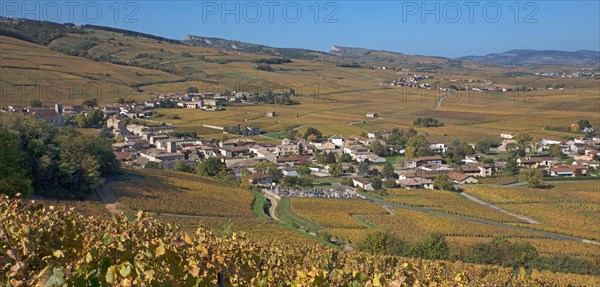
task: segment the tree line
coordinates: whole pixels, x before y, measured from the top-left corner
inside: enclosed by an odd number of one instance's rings
[[[119,163],[116,159],[111,149],[109,140],[84,136],[72,128],[57,129],[43,120],[29,117],[1,113],[0,118],[0,193],[6,194],[10,196],[20,193],[26,196],[32,194],[45,197],[65,199],[84,199],[97,187],[102,183],[104,178],[119,172]]]
[[[554,272],[573,273],[596,275],[600,274],[600,256],[589,260],[580,259],[565,255],[541,256],[535,245],[523,240],[511,241],[505,238],[495,237],[488,242],[472,244],[466,251],[453,251],[442,235],[435,233],[428,234],[416,242],[408,242],[389,232],[378,232],[369,235],[359,243],[359,250],[378,255],[392,255],[435,260],[458,260],[470,263],[495,265],[517,269],[522,267],[528,269],[550,270]]]

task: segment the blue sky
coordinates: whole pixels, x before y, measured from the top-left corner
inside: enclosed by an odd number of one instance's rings
[[[134,30],[180,40],[188,34],[224,38],[279,47],[290,47],[329,51],[332,45],[352,46],[393,51],[412,54],[454,57],[501,52],[512,49],[600,50],[600,1],[374,1],[151,1],[81,1],[76,5],[68,3],[75,1],[3,1],[0,5],[0,15],[65,22],[102,25]]]

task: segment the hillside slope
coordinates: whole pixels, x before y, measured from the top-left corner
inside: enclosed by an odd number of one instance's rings
[[[523,270],[515,275],[512,269],[497,267],[393,257],[386,257],[343,251],[317,246],[304,246],[268,245],[252,242],[236,235],[218,237],[208,230],[199,227],[194,234],[182,233],[176,226],[165,224],[149,218],[141,211],[130,222],[124,216],[105,221],[84,217],[76,212],[53,207],[43,208],[36,203],[9,199],[3,196],[0,200],[0,209],[5,227],[0,234],[3,243],[0,247],[6,261],[0,269],[5,276],[7,286],[33,285],[60,286],[66,283],[70,285],[81,285],[91,282],[98,285],[115,286],[290,286],[431,286],[436,283],[442,283],[446,286],[480,286],[484,285],[507,286],[535,286],[540,285],[563,286],[592,286],[598,282],[596,277],[534,272],[528,277]]]

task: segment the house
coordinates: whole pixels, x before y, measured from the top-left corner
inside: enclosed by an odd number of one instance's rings
[[[455,171],[449,171],[447,174],[450,179],[455,183],[460,184],[474,184],[478,183],[478,180],[474,177],[470,175],[467,175],[463,173]]]
[[[149,149],[140,152],[140,156],[148,159],[151,161],[159,162],[166,161],[171,161],[184,160],[184,155],[179,153],[172,153],[166,152],[162,150],[153,149]]]
[[[330,142],[334,144],[334,145],[338,147],[342,147],[344,143],[344,138],[340,136],[333,136],[330,138]]]
[[[372,185],[367,179],[363,178],[353,178],[353,186],[356,187],[364,189],[362,190],[370,191],[374,191],[374,189]]]
[[[431,164],[426,164],[419,167],[417,168],[419,169],[427,171],[445,171],[452,170],[452,168],[447,165],[443,164],[433,163]]]
[[[517,159],[517,161],[518,165],[522,167],[534,168],[545,167],[550,167],[557,163],[557,159],[556,161],[553,157],[521,157]]]
[[[371,163],[385,163],[386,161],[386,159],[382,157],[376,155],[370,152],[365,152],[363,153],[356,153],[355,152],[353,160],[354,159],[359,162],[367,161]]]
[[[251,184],[264,185],[270,184],[273,182],[273,178],[272,175],[264,173],[253,173],[248,176],[248,179]]]
[[[125,121],[124,121],[119,118],[115,116],[111,116],[107,121],[107,127],[116,130],[120,130],[124,128],[125,128]]]
[[[441,156],[425,156],[423,157],[418,157],[411,160],[407,160],[406,159],[405,164],[407,168],[416,168],[426,164],[442,164],[443,160]]]
[[[587,167],[583,165],[562,165],[551,168],[549,171],[550,171],[550,176],[555,177],[566,177],[583,176],[587,174]]]
[[[297,169],[292,167],[285,167],[281,169],[284,176],[288,176],[297,177],[299,176],[297,172]]]
[[[503,132],[500,134],[501,138],[506,139],[512,139],[518,134],[514,132]]]
[[[32,116],[36,118],[45,120],[46,122],[55,127],[63,127],[65,126],[65,122],[64,117],[60,114],[51,108],[46,110],[42,109],[37,110],[31,109],[27,109],[32,111],[22,113],[23,115],[27,115]]]
[[[277,158],[275,163],[288,165],[290,166],[294,166],[303,161],[307,159],[306,158],[298,156],[291,156],[289,157],[285,157]]]
[[[136,135],[126,135],[125,138],[124,137],[126,143],[131,144],[137,142],[141,140],[141,137]]]
[[[201,101],[190,101],[185,103],[185,108],[190,109],[198,109],[203,107],[203,102]]]
[[[235,157],[247,155],[249,152],[249,147],[247,146],[234,146],[232,147],[223,147],[219,148],[219,151],[221,155],[228,157]]]
[[[135,158],[131,152],[116,152],[115,155],[116,159],[120,161],[122,164],[126,165],[130,163]]]
[[[223,105],[227,102],[227,99],[225,98],[211,98],[213,99],[207,98],[205,96],[204,103],[204,107],[209,108],[214,108],[219,107]]]
[[[476,177],[487,177],[492,176],[495,170],[494,166],[490,164],[486,164],[476,163],[477,164],[470,163],[472,164],[466,164],[462,166],[461,165],[461,169],[464,174]]]
[[[429,143],[429,148],[435,153],[439,154],[443,154],[447,150],[447,146],[443,143],[435,142],[433,143]]]
[[[286,144],[278,145],[276,148],[275,154],[279,156],[284,156],[299,155],[300,153],[300,146],[301,145],[292,143],[290,144]]]
[[[425,178],[418,177],[414,177],[412,178],[407,178],[400,180],[397,181],[398,184],[403,187],[407,189],[433,189],[433,181]]]

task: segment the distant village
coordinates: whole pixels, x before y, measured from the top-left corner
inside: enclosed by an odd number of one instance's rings
[[[67,106],[57,104],[53,107],[25,107],[11,106],[2,111],[22,114],[42,119],[57,127],[64,127],[70,120],[87,117],[101,111],[100,125],[91,127],[104,130],[108,137],[113,137],[112,149],[123,167],[136,168],[176,169],[186,166],[192,169],[199,164],[211,158],[217,159],[236,177],[250,185],[260,186],[272,189],[280,196],[323,197],[352,198],[359,195],[346,192],[347,188],[368,191],[380,190],[386,187],[399,187],[409,189],[434,189],[437,179],[442,175],[455,186],[481,183],[480,179],[495,176],[506,167],[507,162],[502,160],[483,160],[476,144],[467,144],[473,152],[461,155],[458,161],[449,162],[448,149],[457,149],[456,143],[426,142],[423,148],[428,155],[407,155],[407,148],[400,148],[393,142],[405,135],[402,130],[368,132],[360,136],[343,137],[338,135],[325,137],[316,130],[309,136],[296,135],[282,139],[278,144],[260,143],[248,136],[256,136],[261,134],[259,127],[251,127],[237,136],[226,139],[207,138],[194,134],[177,133],[174,126],[164,124],[148,125],[135,120],[142,119],[151,120],[156,114],[153,108],[168,105],[173,108],[218,110],[225,102],[248,101],[248,94],[232,94],[225,95],[203,94],[172,94],[157,96],[152,100],[141,103],[132,102],[111,105]],[[547,177],[577,177],[586,176],[599,168],[600,135],[586,137],[578,137],[571,140],[545,138],[528,144],[526,148],[527,155],[520,156],[516,161],[519,169],[538,169]],[[333,177],[343,178],[339,184],[324,188],[289,186],[281,182],[298,182],[287,179],[308,177],[315,179]],[[498,153],[510,151],[518,144],[516,132],[503,132],[498,135],[498,144],[490,149]],[[257,168],[264,161],[275,167],[276,171],[266,172]],[[405,157],[401,162],[388,160],[388,155]],[[594,129],[589,125],[579,132],[593,133]],[[549,154],[550,149],[559,150],[559,154]],[[264,116],[277,116],[274,111]]]

